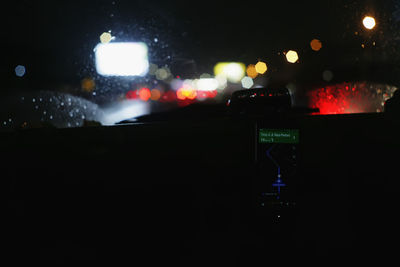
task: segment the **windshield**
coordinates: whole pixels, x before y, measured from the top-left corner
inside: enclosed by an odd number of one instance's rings
[[[322,114],[382,112],[384,103],[397,88],[399,70],[397,66],[399,38],[400,2],[396,0],[386,1],[271,1],[227,2],[204,1],[191,4],[183,1],[128,1],[124,0],[94,1],[36,1],[14,0],[2,8],[2,37],[1,130],[49,126],[60,127],[78,127],[90,125],[111,125],[143,115],[163,112],[197,103],[224,105],[235,91],[263,87],[284,87],[290,90],[294,105],[319,108]]]

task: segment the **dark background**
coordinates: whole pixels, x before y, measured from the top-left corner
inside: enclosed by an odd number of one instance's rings
[[[94,75],[93,62],[93,48],[98,44],[101,33],[111,30],[113,35],[120,41],[143,41],[150,46],[150,61],[162,65],[168,65],[176,75],[191,77],[207,72],[212,73],[213,66],[220,61],[242,61],[247,64],[255,63],[259,60],[266,60],[271,69],[270,76],[286,74],[285,79],[291,78],[291,74],[310,71],[314,68],[328,68],[336,64],[357,64],[359,59],[393,61],[397,55],[396,47],[397,30],[395,1],[262,1],[234,2],[202,1],[190,3],[183,1],[56,1],[23,1],[19,0],[8,3],[2,9],[2,45],[4,49],[1,72],[4,77],[3,88],[31,88],[42,89],[56,83],[77,83],[83,76]],[[368,33],[362,26],[362,18],[367,14],[374,15],[378,23],[377,29]],[[288,65],[285,61],[283,53],[291,48],[300,53],[300,64]],[[19,64],[26,65],[27,74],[23,81],[14,76],[14,67]],[[323,42],[323,49],[317,53],[311,50],[309,43],[315,37]],[[360,44],[364,44],[368,49],[362,49]]]
[[[254,157],[256,144],[255,119],[230,117],[107,127],[86,127],[71,129],[44,128],[1,133],[0,144],[3,189],[7,202],[4,212],[6,255],[13,261],[45,260],[60,263],[79,261],[117,262],[122,259],[142,266],[157,262],[177,262],[184,266],[227,265],[253,266],[257,263],[264,264],[280,253],[311,253],[341,251],[336,256],[355,252],[384,254],[391,250],[397,251],[399,237],[397,159],[399,128],[398,121],[386,120],[384,114],[297,117],[294,125],[283,125],[300,129],[301,139],[298,149],[298,172],[290,185],[293,191],[289,199],[298,205],[287,214],[282,213],[282,222],[278,223],[270,211],[261,210],[257,200],[260,179],[267,178],[269,185],[276,177],[276,170],[258,165]],[[93,59],[91,55],[101,33],[109,30],[121,40],[145,41],[151,48],[151,61],[173,66],[176,75],[185,70],[180,64],[192,64],[194,73],[210,72],[213,65],[220,60],[240,60],[253,64],[259,59],[268,60],[272,70],[269,75],[282,75],[282,80],[290,80],[293,73],[307,74],[310,79],[318,80],[322,70],[338,65],[353,66],[358,72],[349,72],[350,77],[361,72],[366,78],[365,67],[377,63],[388,64],[396,60],[396,23],[394,1],[274,1],[231,3],[204,2],[106,1],[14,1],[2,7],[2,44],[5,48],[1,65],[2,93],[8,95],[23,90],[56,90],[54,84],[79,82],[81,78],[93,74]],[[361,20],[367,12],[373,12],[379,23],[376,32],[363,31]],[[300,64],[286,64],[281,52],[295,48],[300,54]],[[324,46],[320,53],[312,52],[308,43],[314,38],[320,38]],[[18,63],[27,66],[27,73],[22,80],[15,77],[14,68]],[[389,79],[380,72],[373,71],[381,81]],[[272,121],[261,117],[260,121],[267,127]],[[364,42],[368,49],[360,48]]]

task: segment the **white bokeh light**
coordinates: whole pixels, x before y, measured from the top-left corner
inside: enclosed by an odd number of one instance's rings
[[[144,76],[149,72],[148,52],[148,48],[146,44],[142,43],[108,43],[104,44],[98,44],[95,49],[96,67],[98,74],[105,76]]]
[[[370,16],[365,16],[363,20],[363,24],[366,29],[371,30],[376,27],[376,22],[375,18],[374,18]]]
[[[251,77],[245,76],[247,77],[244,77],[241,81],[243,88],[249,89],[253,87],[254,83],[253,79]]]

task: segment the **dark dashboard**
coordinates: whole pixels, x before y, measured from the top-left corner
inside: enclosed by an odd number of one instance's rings
[[[38,258],[57,261],[129,259],[134,262],[140,258],[158,254],[164,259],[174,259],[190,265],[196,261],[221,260],[225,262],[248,262],[249,258],[257,262],[276,250],[287,251],[344,249],[366,251],[391,249],[391,241],[399,236],[398,221],[395,211],[399,202],[399,183],[396,178],[399,124],[381,114],[354,114],[350,115],[312,115],[291,116],[283,120],[231,117],[201,120],[128,124],[110,127],[93,127],[69,129],[44,128],[2,134],[1,144],[3,183],[7,200],[7,208],[5,212],[8,250],[17,259]]]

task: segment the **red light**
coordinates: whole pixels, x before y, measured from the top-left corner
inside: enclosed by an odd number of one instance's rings
[[[342,114],[347,112],[350,108],[350,104],[347,99],[349,94],[352,94],[347,91],[349,87],[344,84],[340,84],[342,85],[329,86],[315,90],[311,92],[311,108],[317,108],[320,110],[320,114]]]
[[[321,114],[339,114],[352,113],[379,112],[382,107],[382,97],[377,97],[376,88],[382,88],[383,85],[366,83],[367,82],[359,82],[357,83],[345,83],[328,86],[327,87],[314,90],[309,93],[310,107],[319,109]]]
[[[150,89],[146,88],[143,88],[139,90],[139,96],[141,100],[147,102],[151,97],[151,93]]]
[[[169,91],[165,93],[164,93],[161,98],[160,101],[163,102],[170,102],[175,101],[177,96],[175,92],[173,91]]]
[[[131,90],[127,92],[126,95],[126,99],[131,100],[137,99],[138,98],[138,94],[137,90]]]

